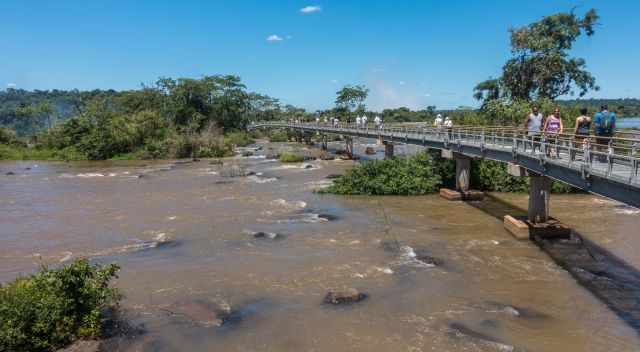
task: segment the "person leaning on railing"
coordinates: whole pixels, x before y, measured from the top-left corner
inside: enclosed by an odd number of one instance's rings
[[[533,106],[525,121],[524,125],[527,133],[527,137],[530,141],[531,147],[533,152],[535,152],[536,144],[539,148],[540,136],[544,119],[537,106]]]

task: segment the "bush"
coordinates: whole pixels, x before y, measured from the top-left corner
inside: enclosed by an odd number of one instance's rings
[[[290,153],[285,153],[287,152],[280,154],[279,160],[284,163],[291,163],[300,162],[304,161],[304,156],[296,154]]]
[[[233,132],[227,133],[224,137],[224,143],[229,149],[233,146],[240,147],[245,147],[255,142],[247,132],[241,131],[243,132]]]
[[[382,160],[365,161],[347,172],[344,176],[338,179],[331,186],[319,192],[348,195],[422,195],[436,192],[442,184],[442,178],[436,171],[433,159],[426,153],[420,153],[405,159],[397,158]]]
[[[529,177],[515,177],[508,174],[507,169],[508,164],[490,160],[474,160],[472,163],[471,177],[473,186],[484,191],[497,192],[504,192],[525,193],[529,192]],[[571,186],[558,181],[553,181],[551,189],[552,193],[576,193],[581,191]]]
[[[289,141],[287,132],[283,130],[276,130],[272,132],[271,132],[269,136],[269,141],[273,143],[276,142],[287,142]]]
[[[85,258],[58,269],[50,269],[43,267],[39,273],[26,277],[20,277],[12,282],[0,287],[0,351],[48,351],[61,347],[79,338],[90,338],[100,336],[102,329],[101,313],[103,309],[117,304],[120,296],[116,289],[109,287],[110,280],[115,277],[119,267],[114,264],[104,266],[90,264]]]

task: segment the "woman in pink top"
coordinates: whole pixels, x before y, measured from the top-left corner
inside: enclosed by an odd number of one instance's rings
[[[563,133],[563,124],[560,115],[560,108],[556,107],[553,114],[549,115],[545,121],[544,125],[543,130],[546,136],[547,141],[549,145],[553,145],[557,144],[557,139],[559,134]],[[554,147],[556,156],[559,157],[559,150]],[[547,155],[549,155],[551,151],[551,147],[547,151]]]

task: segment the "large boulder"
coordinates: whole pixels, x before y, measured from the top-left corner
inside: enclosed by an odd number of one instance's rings
[[[367,298],[367,294],[360,292],[353,288],[349,288],[342,290],[335,290],[329,291],[326,295],[324,299],[324,303],[334,305],[347,304],[359,302]]]

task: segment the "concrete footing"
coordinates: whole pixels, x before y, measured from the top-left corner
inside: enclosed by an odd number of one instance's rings
[[[523,240],[538,238],[542,239],[563,238],[570,238],[571,233],[571,229],[554,218],[548,218],[547,222],[539,223],[535,223],[528,220],[527,217],[515,217],[507,214],[504,218],[504,228],[513,235],[516,239]]]
[[[441,188],[439,193],[442,198],[452,201],[479,201],[484,199],[484,193],[480,191],[475,190],[471,190],[462,192],[450,189],[445,188]]]

